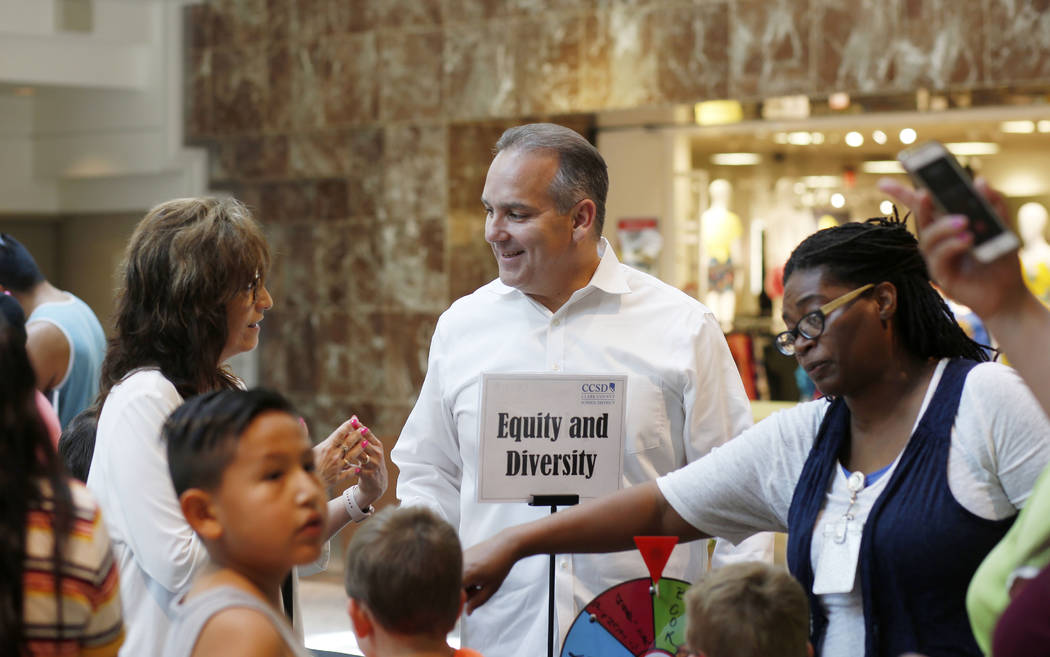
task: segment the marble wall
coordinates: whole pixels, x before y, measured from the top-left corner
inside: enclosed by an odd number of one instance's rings
[[[725,98],[752,99],[781,94],[876,93],[907,91],[921,85],[936,89],[961,89],[1050,81],[1050,25],[1044,0],[500,0],[215,0],[187,8],[187,135],[212,151],[212,186],[232,191],[257,209],[277,253],[270,288],[277,302],[266,321],[262,348],[263,380],[289,393],[321,432],[351,411],[361,413],[381,436],[396,437],[424,376],[429,340],[437,315],[454,299],[493,277],[494,266],[483,240],[479,196],[492,145],[503,128],[525,119],[553,118],[588,133],[594,111]]]

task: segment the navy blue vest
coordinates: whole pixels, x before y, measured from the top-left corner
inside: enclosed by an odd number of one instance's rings
[[[951,431],[966,377],[975,362],[958,359],[948,362],[933,398],[905,449],[887,485],[873,505],[863,531],[858,568],[862,590],[866,634],[865,657],[894,657],[911,650],[932,657],[980,657],[981,653],[972,634],[965,609],[965,592],[979,563],[1007,532],[1014,519],[992,521],[973,515],[956,501],[949,488],[947,473]],[[812,535],[817,516],[824,505],[828,484],[850,435],[850,412],[843,400],[837,399],[831,403],[803,469],[789,509],[788,565],[808,593],[811,607],[811,639],[819,657],[828,621],[819,599],[811,592],[814,578],[811,560]]]

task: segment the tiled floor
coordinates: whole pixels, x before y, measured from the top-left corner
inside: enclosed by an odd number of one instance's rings
[[[318,654],[327,657],[331,655],[361,655],[352,631],[347,611],[347,599],[344,588],[342,571],[331,570],[300,580],[300,602],[303,612],[306,647]],[[457,628],[449,638],[449,643],[454,647],[459,647]]]
[[[302,609],[307,648],[316,651],[323,651],[337,654],[360,655],[347,613],[347,600],[342,580],[342,572],[325,572],[300,580],[300,602]]]

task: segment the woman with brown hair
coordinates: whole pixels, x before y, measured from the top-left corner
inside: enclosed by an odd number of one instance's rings
[[[103,363],[96,444],[87,483],[105,512],[120,570],[129,631],[124,650],[129,655],[160,654],[167,631],[169,605],[187,588],[208,557],[202,544],[184,519],[170,479],[161,428],[166,417],[188,397],[210,391],[242,387],[239,379],[223,364],[232,356],[256,348],[263,316],[274,304],[264,282],[271,259],[266,241],[247,208],[234,199],[190,198],[169,201],[151,210],[138,225],[130,241],[122,269],[123,287],[118,297],[115,332]],[[331,487],[353,468],[360,481],[329,502],[329,537],[351,520],[362,521],[387,487],[386,465],[382,445],[354,416],[315,449],[320,477]],[[294,611],[292,587],[285,589],[285,610]]]

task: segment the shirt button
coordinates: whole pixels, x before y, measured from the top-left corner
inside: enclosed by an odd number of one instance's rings
[[[568,559],[566,558],[562,558],[560,566],[562,570],[567,570],[569,566]]]
[[[559,364],[555,363],[552,367],[552,369],[556,371],[560,370],[560,368]]]
[[[552,323],[553,326],[556,327],[560,326],[561,322],[561,320],[559,319],[554,319]]]

